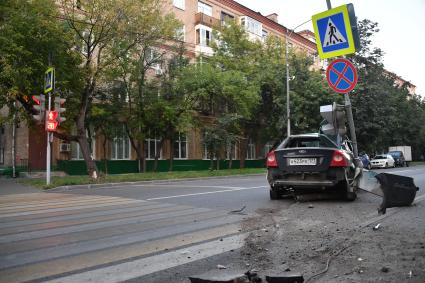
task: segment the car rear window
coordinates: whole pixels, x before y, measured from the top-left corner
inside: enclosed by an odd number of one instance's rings
[[[379,155],[374,158],[375,159],[385,159],[388,157],[386,156]]]
[[[389,154],[396,157],[400,157],[401,156],[401,152],[397,151],[395,152],[389,152]]]
[[[335,144],[332,143],[332,142],[325,138],[321,137],[298,137],[296,138],[291,138],[290,142],[284,147],[287,148],[293,148],[308,147],[312,147],[316,148],[321,147],[332,148],[336,148]]]

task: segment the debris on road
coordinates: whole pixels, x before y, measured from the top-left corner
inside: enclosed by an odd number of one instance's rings
[[[223,265],[218,264],[217,267],[219,269],[227,269],[227,267]]]
[[[237,213],[235,214],[241,213],[245,210],[246,206],[244,205],[243,207],[237,210],[233,210],[228,213]]]
[[[246,275],[244,273],[246,272],[236,271],[227,271],[229,270],[223,271],[212,270],[205,273],[198,275],[190,276],[189,279],[191,283],[246,283],[248,279]]]
[[[300,273],[292,272],[288,272],[278,275],[272,275],[266,276],[266,282],[271,283],[300,283],[304,282],[304,278],[303,277]]]
[[[314,207],[311,203],[310,205],[309,203],[308,208],[314,208]]]
[[[381,268],[381,272],[388,273],[389,272],[389,268],[384,266],[384,267]]]
[[[373,230],[378,230],[380,227],[381,223],[378,223],[377,225],[373,227]]]

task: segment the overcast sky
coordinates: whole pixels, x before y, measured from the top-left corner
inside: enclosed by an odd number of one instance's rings
[[[385,68],[417,86],[417,93],[425,97],[425,11],[425,0],[353,0],[349,1],[335,0],[331,0],[332,7],[336,7],[344,4],[353,3],[358,20],[367,19],[378,22],[380,30],[373,39],[374,45],[381,48],[385,53],[384,60]],[[312,15],[327,10],[326,0],[235,0],[255,11],[261,12],[264,16],[276,12],[279,16],[279,23],[291,29],[310,19]],[[310,22],[295,30],[299,31],[306,29],[313,31],[312,23]]]

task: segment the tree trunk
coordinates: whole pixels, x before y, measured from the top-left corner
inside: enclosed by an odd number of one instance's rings
[[[154,164],[153,169],[154,172],[157,172],[158,168],[158,160],[160,157],[160,156],[164,142],[164,140],[165,139],[161,138],[160,142],[159,142],[155,156]]]
[[[87,169],[89,176],[93,179],[97,179],[98,177],[98,172],[96,164],[92,157],[88,140],[85,134],[81,136],[79,133],[78,140],[79,144],[83,155],[83,157],[86,162]],[[84,129],[83,127],[82,131],[85,132]]]
[[[247,150],[248,139],[243,137],[240,143],[241,147],[240,156],[240,167],[241,169],[245,168],[245,162],[246,158]]]
[[[212,152],[209,153],[210,161],[210,169],[211,171],[214,170],[214,157]]]
[[[169,171],[173,171],[173,164],[174,152],[174,148],[173,144],[174,140],[171,138],[170,137],[169,143],[170,147],[169,164]]]
[[[145,153],[145,147],[144,142],[137,141],[136,151],[138,163],[138,173],[145,173],[146,171],[146,162]]]
[[[229,160],[228,169],[232,169],[232,165],[233,157],[232,155],[233,151],[233,147],[231,143],[230,147]]]
[[[106,145],[107,141],[106,137],[104,137],[103,144],[104,159],[104,163],[105,175],[108,175],[108,169],[107,154],[107,150]]]

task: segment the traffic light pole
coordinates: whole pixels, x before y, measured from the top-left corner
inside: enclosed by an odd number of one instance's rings
[[[46,184],[49,185],[50,185],[51,181],[51,137],[52,133],[48,131],[47,132],[47,145],[46,164]],[[50,91],[48,94],[48,114],[51,110],[51,98],[52,94]]]
[[[351,139],[353,147],[353,150],[354,158],[357,158],[358,156],[357,140],[356,137],[354,122],[351,103],[348,92],[344,94],[346,112],[348,121]],[[332,9],[331,0],[326,0],[328,10]]]

